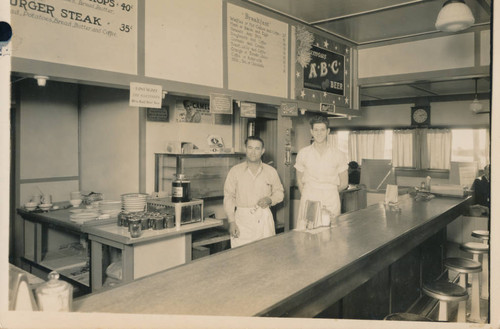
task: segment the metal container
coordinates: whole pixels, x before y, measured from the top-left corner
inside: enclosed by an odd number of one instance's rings
[[[38,303],[39,309],[43,311],[71,311],[72,301],[72,294],[73,288],[70,284],[59,279],[59,275],[56,271],[51,271],[48,276],[49,281],[43,284],[36,288],[36,292]]]
[[[157,214],[159,215],[154,216],[152,220],[152,229],[155,230],[160,230],[165,228],[165,218],[161,215]]]

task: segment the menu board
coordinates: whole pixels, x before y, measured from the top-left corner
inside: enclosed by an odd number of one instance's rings
[[[228,3],[227,8],[227,29],[228,85],[229,89],[279,97],[287,97],[288,57],[288,25],[282,22],[243,8]]]
[[[13,56],[17,57],[117,72],[133,74],[137,74],[137,0],[126,0],[118,2],[117,0],[48,0],[41,2],[17,0],[10,0],[11,21],[14,33],[12,49]]]

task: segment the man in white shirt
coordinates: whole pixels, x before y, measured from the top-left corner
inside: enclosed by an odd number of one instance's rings
[[[310,131],[315,141],[310,145],[301,149],[298,153],[295,166],[297,174],[297,181],[299,189],[301,193],[301,199],[299,209],[299,217],[297,221],[296,229],[305,229],[307,225],[307,221],[304,215],[306,201],[320,201],[322,207],[329,211],[330,216],[339,216],[341,209],[339,192],[348,186],[348,163],[347,156],[337,148],[327,144],[327,137],[330,132],[327,119],[321,116],[317,116],[310,120],[311,129]]]
[[[269,207],[281,202],[284,197],[284,190],[279,178],[277,171],[272,167],[266,164],[262,163],[261,158],[265,151],[263,140],[255,136],[249,136],[245,142],[246,154],[246,161],[236,165],[231,168],[227,176],[224,187],[224,208],[228,217],[229,227],[229,231],[231,238],[231,247],[233,248],[256,240],[275,235],[274,219]]]

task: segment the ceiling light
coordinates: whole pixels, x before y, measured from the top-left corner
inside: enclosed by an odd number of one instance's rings
[[[469,28],[475,21],[471,11],[469,7],[465,4],[464,0],[447,0],[443,5],[437,17],[435,25],[436,29],[445,32],[455,32],[463,30]]]
[[[38,86],[43,87],[46,85],[46,81],[50,78],[46,76],[36,75],[34,77],[37,81]]]
[[[480,112],[483,108],[482,102],[481,104],[479,101],[477,95],[477,84],[478,78],[475,78],[475,97],[471,104],[470,105],[470,110],[476,113]]]

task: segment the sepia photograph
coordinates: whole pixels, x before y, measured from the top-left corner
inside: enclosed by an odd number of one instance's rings
[[[11,0],[0,3],[0,35],[1,183],[0,327],[12,328],[500,328],[498,240],[500,233],[495,202],[500,192],[491,181],[497,182],[499,132],[493,109],[498,102],[495,51],[494,0]]]

